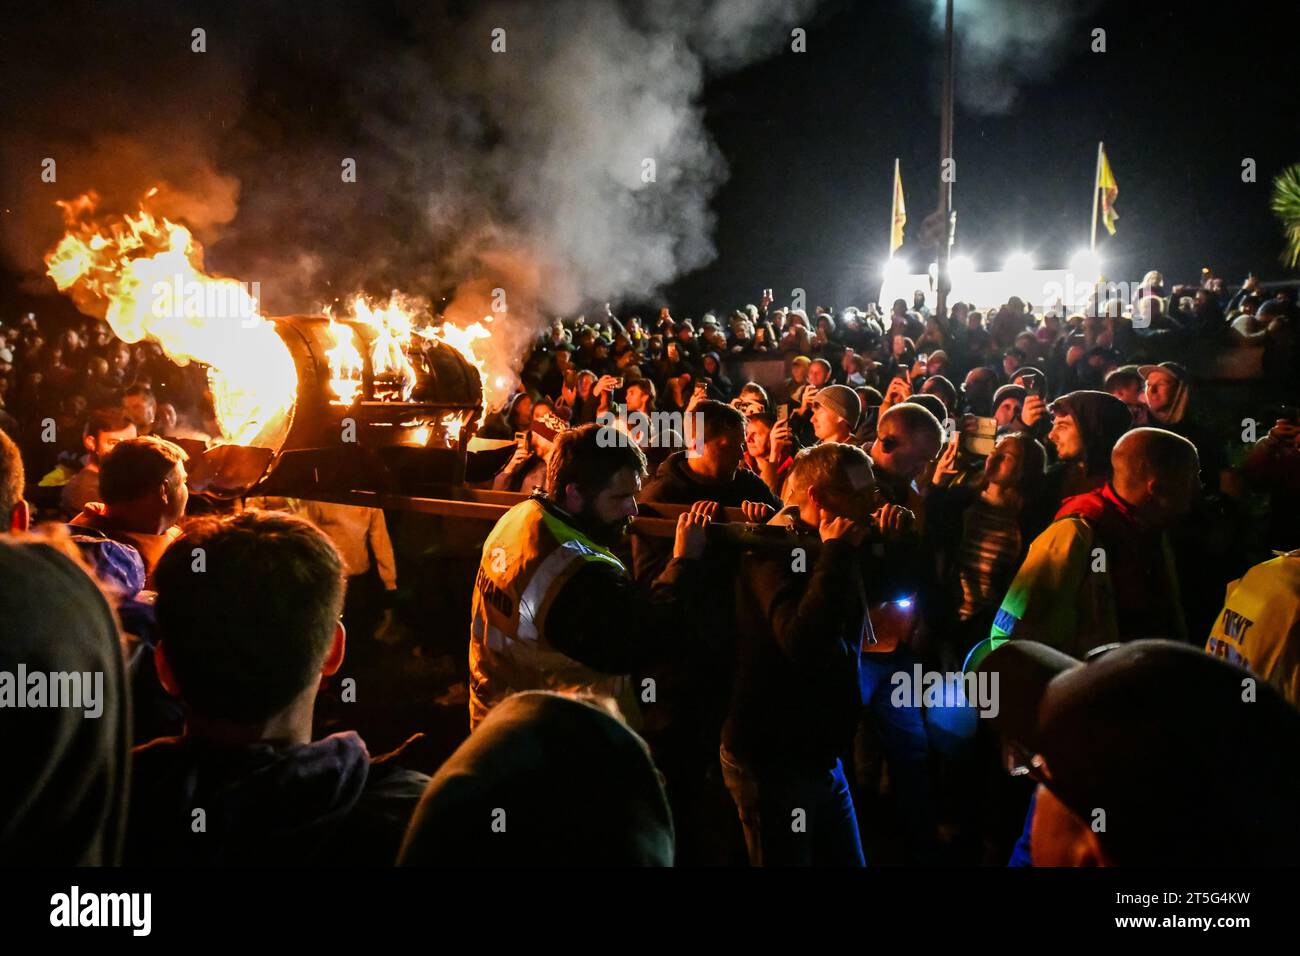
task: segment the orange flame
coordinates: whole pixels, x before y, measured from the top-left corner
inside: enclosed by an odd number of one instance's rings
[[[492,332],[481,323],[473,323],[464,328],[447,323],[436,329],[432,328],[420,330],[420,334],[430,340],[440,342],[461,353],[478,371],[486,400],[488,394],[489,375],[485,360],[478,355],[475,348],[475,343],[490,338]],[[487,409],[486,401],[477,424],[481,424]],[[459,432],[459,423],[456,430]]]
[[[354,402],[362,388],[363,358],[354,345],[352,328],[335,323],[331,315],[329,327],[329,333],[332,338],[333,346],[325,352],[331,370],[330,385],[335,397],[332,404],[350,405]]]
[[[351,318],[374,329],[376,333],[371,359],[376,376],[387,373],[401,384],[402,400],[407,400],[415,383],[415,373],[408,356],[413,336],[441,343],[457,351],[477,370],[486,398],[491,381],[486,361],[476,350],[476,344],[490,339],[492,331],[482,323],[473,323],[464,328],[448,323],[437,327],[427,324],[428,302],[422,299],[395,291],[385,303],[374,302],[359,294],[352,296],[350,302]],[[449,440],[455,441],[463,424],[455,414],[439,423],[446,427]],[[346,376],[343,363],[347,357],[339,354],[339,365],[330,351],[331,376]],[[497,388],[509,380],[504,376],[496,376]],[[493,320],[489,315],[484,321],[489,323]]]
[[[288,412],[297,390],[296,370],[288,349],[259,311],[256,282],[251,291],[234,279],[209,276],[202,271],[202,248],[186,227],[155,216],[142,206],[140,213],[98,223],[92,218],[99,197],[93,192],[59,204],[69,230],[45,259],[47,271],[60,291],[68,292],[83,312],[106,320],[119,338],[130,344],[146,339],[158,343],[173,362],[183,366],[194,360],[206,365],[223,442],[274,446],[288,428]]]

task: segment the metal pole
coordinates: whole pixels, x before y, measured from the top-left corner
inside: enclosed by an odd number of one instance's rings
[[[939,246],[937,259],[938,285],[936,299],[936,316],[941,319],[946,318],[948,293],[950,286],[950,253],[952,206],[952,185],[950,177],[946,173],[946,161],[952,159],[953,133],[953,0],[947,0],[946,11],[945,55],[945,69],[941,124],[940,207],[942,214],[942,235]]]

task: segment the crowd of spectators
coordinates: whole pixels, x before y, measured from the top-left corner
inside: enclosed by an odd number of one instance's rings
[[[1231,297],[1215,279],[1168,291],[1153,272],[1131,301],[1103,300],[1079,315],[1014,299],[984,312],[959,301],[935,316],[921,293],[889,310],[779,308],[771,296],[725,315],[555,319],[523,359],[520,389],[478,431],[515,449],[485,485],[522,496],[487,538],[474,586],[469,692],[472,733],[448,760],[419,767],[410,747],[376,758],[356,731],[314,735],[316,697],[338,678],[349,640],[384,638],[396,574],[383,513],[300,501],[215,507],[187,489],[187,449],[217,433],[201,368],[173,366],[152,343],[122,344],[101,321],[53,332],[30,315],[0,326],[0,668],[107,673],[105,718],[93,723],[54,709],[31,713],[16,768],[0,787],[0,858],[75,863],[645,863],[860,864],[892,834],[900,861],[1058,864],[1300,861],[1300,767],[1288,759],[1300,737],[1300,411],[1284,394],[1294,384],[1298,309],[1289,291],[1265,298],[1253,279]],[[1192,369],[1225,348],[1263,349],[1263,377],[1251,384],[1254,419],[1223,424]],[[625,534],[633,515],[680,514],[675,539]],[[899,689],[926,674],[971,676],[936,698]],[[531,588],[508,555],[526,537],[530,556]],[[538,527],[556,537],[566,571],[537,544]],[[50,766],[94,786],[50,788]],[[993,675],[996,700],[976,699],[977,678]],[[1110,813],[1110,829],[1088,826],[1097,806]],[[723,523],[750,528],[757,537],[718,534]],[[1226,819],[1206,807],[1247,807]]]

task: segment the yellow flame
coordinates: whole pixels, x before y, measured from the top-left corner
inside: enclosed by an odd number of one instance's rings
[[[142,207],[140,213],[98,223],[92,217],[98,198],[93,192],[59,204],[69,230],[45,259],[48,273],[60,290],[69,293],[83,312],[104,319],[123,342],[155,341],[178,366],[195,360],[207,366],[222,440],[242,444],[274,445],[287,429],[287,416],[296,392],[297,378],[293,359],[271,324],[262,316],[256,296],[235,279],[209,276],[202,271],[202,248],[186,227],[155,216]]]
[[[459,352],[478,372],[481,386],[486,394],[489,375],[485,360],[477,354],[474,343],[491,338],[491,332],[481,323],[473,323],[464,328],[450,324],[443,324],[440,328],[420,329],[420,334],[430,340],[439,342]],[[477,424],[481,424],[486,412],[487,406],[486,401]]]
[[[356,295],[351,304],[353,319],[374,329],[376,335],[370,351],[374,376],[390,378],[398,388],[400,401],[408,401],[416,383],[416,374],[407,354],[411,341],[411,336],[418,305],[395,292],[386,304],[373,304],[361,295]]]
[[[499,389],[506,388],[509,380],[505,375],[490,379],[485,359],[476,348],[477,343],[490,339],[491,331],[482,323],[473,323],[464,328],[448,323],[436,328],[427,324],[428,303],[424,300],[394,291],[386,302],[375,302],[358,293],[351,297],[349,304],[352,319],[365,324],[376,331],[371,358],[376,376],[387,374],[401,385],[401,400],[408,400],[416,381],[415,373],[408,356],[413,336],[441,343],[459,352],[479,373],[480,385],[486,393],[490,381],[494,381]],[[464,424],[458,415],[452,415],[454,425],[443,419],[449,439],[454,442]],[[331,371],[336,372],[331,358]],[[490,315],[483,321],[491,323]]]
[[[362,388],[363,360],[353,341],[353,332],[350,327],[335,323],[331,315],[328,330],[334,345],[325,352],[331,369],[330,385],[335,397],[331,400],[333,404],[352,405]]]
[[[453,446],[459,439],[464,423],[460,413],[446,413],[440,422],[448,443]]]

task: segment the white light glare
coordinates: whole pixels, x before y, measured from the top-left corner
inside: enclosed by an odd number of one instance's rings
[[[1093,281],[1101,276],[1102,260],[1095,250],[1087,249],[1081,249],[1071,257],[1069,267],[1071,272],[1075,274],[1076,279],[1084,281]]]

